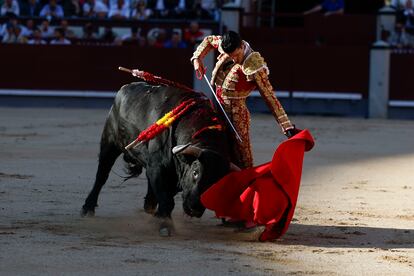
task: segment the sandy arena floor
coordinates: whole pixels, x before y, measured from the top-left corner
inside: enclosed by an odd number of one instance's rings
[[[306,155],[301,190],[293,223],[283,239],[272,243],[253,242],[247,234],[235,234],[232,229],[216,226],[219,222],[209,210],[201,219],[187,219],[183,214],[180,195],[177,196],[174,218],[177,233],[171,238],[159,238],[156,224],[142,209],[146,185],[144,176],[123,183],[119,175],[124,175],[122,162],[117,163],[101,195],[95,218],[80,218],[79,212],[85,198],[93,184],[97,163],[98,145],[107,110],[95,109],[16,109],[0,108],[0,275],[89,275],[93,274],[114,275],[385,275],[414,275],[414,121],[396,121],[314,117],[291,117],[298,127],[310,129],[316,140],[316,148]],[[275,147],[283,138],[271,115],[252,115],[252,135],[256,164],[269,161]]]

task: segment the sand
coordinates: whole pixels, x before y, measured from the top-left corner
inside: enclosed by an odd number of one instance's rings
[[[174,236],[167,238],[159,237],[155,220],[143,212],[143,199],[146,189],[146,180],[144,176],[124,182],[121,177],[125,175],[122,161],[117,162],[102,192],[95,218],[80,218],[79,211],[93,183],[96,170],[99,139],[107,111],[102,109],[20,109],[0,108],[0,275],[89,275],[93,274],[116,275],[372,275],[414,275],[414,121],[374,120],[322,117],[291,117],[297,127],[310,129],[316,140],[316,147],[306,154],[301,188],[294,219],[286,235],[278,241],[263,243],[254,241],[249,234],[234,233],[234,229],[221,227],[211,211],[206,212],[201,219],[189,219],[183,215],[181,195],[177,195],[173,216],[175,227]],[[253,114],[252,119],[252,137],[256,165],[269,161],[277,144],[284,139],[271,116],[266,114]]]

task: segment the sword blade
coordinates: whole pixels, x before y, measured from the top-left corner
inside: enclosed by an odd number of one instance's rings
[[[211,92],[216,100],[217,103],[221,109],[227,120],[227,121],[231,127],[235,134],[237,138],[241,143],[242,141],[242,140],[240,136],[232,123],[229,118],[226,112],[225,111],[212,87],[205,74],[204,73],[204,78],[207,83],[209,87]]]

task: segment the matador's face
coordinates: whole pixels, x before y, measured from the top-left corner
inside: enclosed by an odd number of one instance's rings
[[[240,47],[236,48],[233,52],[227,54],[234,60],[235,63],[240,64],[243,62],[244,56],[244,45],[242,44],[241,43]]]

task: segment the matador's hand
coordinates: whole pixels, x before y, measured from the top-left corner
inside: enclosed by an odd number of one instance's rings
[[[200,79],[204,76],[205,72],[206,71],[203,63],[201,59],[197,58],[193,60],[193,63],[194,69],[197,73],[197,75],[198,75]]]
[[[286,138],[290,138],[292,137],[301,131],[294,126],[293,128],[289,129],[285,132],[285,135],[288,137]]]

